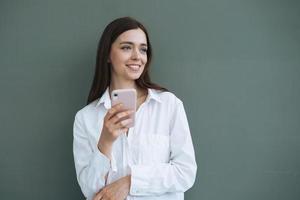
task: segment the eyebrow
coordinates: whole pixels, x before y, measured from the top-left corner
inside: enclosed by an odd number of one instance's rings
[[[120,42],[120,44],[127,44],[134,45],[134,43],[129,41],[122,41],[124,42]],[[147,46],[147,44],[143,43],[139,44],[142,46]]]

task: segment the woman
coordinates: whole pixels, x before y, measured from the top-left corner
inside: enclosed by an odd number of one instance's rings
[[[76,114],[74,125],[74,138],[73,149],[77,179],[83,193],[87,199],[99,200],[111,199],[124,200],[137,199],[178,200],[184,199],[184,192],[192,186],[195,179],[197,166],[195,161],[194,150],[187,120],[182,102],[173,94],[162,87],[151,82],[149,75],[149,66],[152,56],[151,46],[147,32],[144,26],[134,19],[127,17],[114,20],[106,27],[99,42],[94,79],[89,95],[87,105]],[[131,128],[126,128],[130,121],[129,116],[132,111],[128,110],[120,112],[123,106],[119,104],[112,107],[110,95],[114,89],[134,88],[137,92],[137,108],[135,122],[135,126]]]

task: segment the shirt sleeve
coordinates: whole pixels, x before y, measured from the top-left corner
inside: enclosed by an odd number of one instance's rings
[[[85,130],[81,113],[80,111],[76,114],[73,129],[73,150],[75,166],[77,178],[79,184],[84,195],[88,199],[92,199],[97,192],[105,185],[106,176],[110,169],[110,160],[103,154],[99,151],[94,151],[88,139],[87,133]]]
[[[190,188],[191,188],[194,183],[196,175],[197,167],[191,136],[187,119],[182,102],[179,99],[175,105],[174,111],[170,123],[170,143],[171,151],[169,163],[165,163],[148,165],[131,165],[131,183],[130,194],[134,196],[142,196],[161,195],[165,193],[184,192]]]

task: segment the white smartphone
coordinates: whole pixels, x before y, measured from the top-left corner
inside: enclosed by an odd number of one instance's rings
[[[135,122],[135,114],[136,108],[137,94],[135,89],[119,89],[117,90],[113,90],[111,94],[112,102],[112,106],[116,105],[117,104],[122,103],[123,105],[122,111],[130,109],[130,110],[134,110],[134,113],[131,114],[130,117],[132,120],[132,121],[127,127],[129,128],[134,126]]]

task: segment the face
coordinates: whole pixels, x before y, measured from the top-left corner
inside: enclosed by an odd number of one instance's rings
[[[130,80],[134,80],[138,79],[141,75],[144,69],[147,62],[147,41],[145,33],[141,29],[133,29],[122,33],[114,42],[111,47],[110,55],[109,60],[112,66],[112,79],[117,79],[126,81]]]

